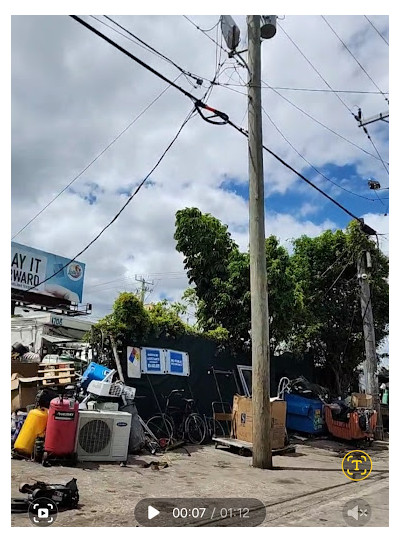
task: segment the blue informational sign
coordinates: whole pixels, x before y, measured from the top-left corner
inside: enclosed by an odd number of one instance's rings
[[[67,258],[59,256],[17,243],[11,242],[11,288],[24,291],[28,290],[52,297],[63,299],[75,303],[82,302],[82,298],[85,264],[75,261],[71,261]]]
[[[172,374],[178,376],[189,376],[190,372],[189,363],[189,357],[187,352],[147,347],[142,347],[140,350],[140,358],[141,372],[149,374]],[[131,357],[133,363],[134,354],[131,347],[128,348],[128,367],[132,365],[130,357]]]
[[[165,373],[165,360],[164,351],[161,349],[149,348],[145,347],[141,349],[141,358],[142,372],[149,373]]]
[[[169,351],[169,365],[170,373],[184,374],[183,373],[183,353],[181,352]]]
[[[189,363],[189,355],[185,352],[170,350],[166,350],[166,371],[167,373],[179,376],[188,376],[190,372]]]

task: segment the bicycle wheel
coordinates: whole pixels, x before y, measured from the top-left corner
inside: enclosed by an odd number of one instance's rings
[[[205,440],[207,429],[204,421],[202,417],[198,414],[192,412],[187,418],[185,422],[185,433],[189,441],[194,444],[202,444]]]
[[[171,443],[173,436],[173,432],[174,432],[172,424],[169,419],[165,416],[161,415],[157,415],[147,420],[146,424],[148,428],[157,440],[161,448],[165,448]]]

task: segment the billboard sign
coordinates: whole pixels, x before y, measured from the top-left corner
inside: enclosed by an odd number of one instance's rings
[[[75,261],[68,263],[70,259],[12,242],[11,245],[11,288],[23,291],[29,290],[44,295],[73,303],[77,303],[82,302],[82,298],[85,264]],[[54,274],[57,273],[51,278],[42,284],[41,283]]]

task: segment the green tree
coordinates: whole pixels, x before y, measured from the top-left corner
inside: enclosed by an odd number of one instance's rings
[[[185,308],[182,304],[176,303],[171,304],[166,300],[164,300],[152,305],[148,308],[148,312],[150,323],[151,333],[157,337],[162,336],[177,338],[189,331],[189,327],[181,319],[180,314],[184,314]]]
[[[227,227],[214,217],[208,214],[202,214],[197,208],[187,208],[177,212],[175,238],[177,242],[177,249],[184,254],[184,263],[190,283],[195,286],[186,294],[189,299],[197,299],[197,316],[200,328],[207,332],[222,327],[227,330],[229,337],[229,344],[237,351],[249,346],[251,316],[250,291],[249,254],[240,252],[238,246],[233,241]],[[266,239],[266,253],[268,281],[270,292],[269,300],[270,310],[270,344],[274,352],[291,328],[291,320],[293,316],[294,288],[289,270],[289,255],[274,236]]]
[[[123,292],[118,296],[113,305],[113,310],[111,314],[107,315],[92,326],[91,332],[86,335],[86,340],[89,340],[100,356],[103,356],[109,360],[113,358],[112,349],[110,340],[111,336],[119,347],[129,345],[139,344],[147,335],[151,328],[151,323],[148,312],[144,308],[142,303],[138,297],[134,294],[129,292]]]
[[[303,353],[307,350],[313,354],[315,362],[326,371],[326,377],[338,394],[348,391],[355,369],[364,360],[364,343],[357,271],[357,260],[362,252],[369,249],[374,265],[369,278],[372,291],[371,300],[373,306],[376,342],[378,346],[388,333],[388,259],[377,249],[376,245],[361,232],[358,222],[351,222],[345,232],[338,230],[334,232],[329,230],[314,238],[303,236],[294,241],[294,253],[291,259],[291,272],[295,286],[295,325],[289,341],[292,350]]]

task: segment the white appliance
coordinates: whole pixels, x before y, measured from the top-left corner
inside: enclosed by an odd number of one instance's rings
[[[80,410],[75,449],[78,461],[126,461],[128,453],[128,448],[131,424],[131,414],[127,412]]]
[[[87,409],[89,410],[106,411],[118,411],[119,407],[118,403],[112,402],[106,402],[88,401],[87,405]]]

